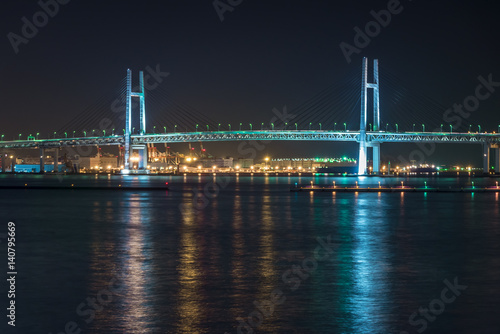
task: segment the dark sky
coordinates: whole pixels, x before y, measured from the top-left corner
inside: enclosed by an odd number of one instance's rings
[[[402,11],[392,16],[391,21],[348,64],[339,46],[342,41],[354,45],[354,26],[362,28],[373,19],[369,11],[386,9],[390,1],[243,1],[225,14],[222,23],[211,1],[114,1],[72,0],[59,8],[59,12],[15,53],[7,34],[11,32],[22,36],[23,16],[33,23],[33,15],[42,10],[37,1],[8,1],[3,4],[0,26],[3,35],[1,73],[2,114],[0,132],[10,139],[20,133],[48,133],[61,128],[102,97],[113,98],[114,90],[119,89],[127,67],[137,71],[158,65],[162,71],[170,73],[159,89],[175,100],[201,112],[215,122],[239,124],[267,122],[273,117],[272,109],[286,107],[291,110],[328,87],[360,75],[361,57],[379,58],[382,70],[397,76],[404,85],[406,94],[416,94],[413,98],[426,97],[443,106],[443,110],[430,109],[432,122],[427,128],[439,126],[445,109],[473,94],[479,82],[476,77],[492,75],[494,81],[500,81],[500,66],[498,60],[498,10],[491,1],[401,1]],[[355,145],[325,143],[321,144],[303,143],[280,144],[272,143],[261,153],[279,156],[344,155],[356,156]],[[463,121],[494,131],[499,123],[500,91],[494,93]],[[453,146],[440,146],[428,160],[443,163],[478,162],[482,152],[479,146]],[[393,94],[382,85],[382,123],[404,123],[405,115],[388,111]],[[383,155],[406,155],[415,149],[415,145],[384,145]],[[208,149],[216,154],[236,152],[237,143],[223,145],[207,144]],[[408,124],[425,121],[428,114],[408,111]]]

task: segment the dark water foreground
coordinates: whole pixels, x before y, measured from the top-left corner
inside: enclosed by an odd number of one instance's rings
[[[17,258],[16,328],[7,327],[6,310],[2,316],[1,333],[81,333],[407,333],[500,333],[500,201],[498,193],[290,193],[293,184],[348,185],[400,184],[419,186],[426,180],[430,186],[450,187],[495,185],[495,179],[401,179],[304,177],[300,178],[198,176],[176,177],[14,176],[0,176],[0,186],[27,182],[40,185],[63,184],[141,186],[138,191],[64,190],[0,190],[0,213],[2,218],[0,234],[2,261],[7,262],[6,237],[8,220],[16,222]],[[2,270],[1,309],[7,308],[6,270]],[[143,188],[161,186],[169,181],[169,191],[148,191]]]

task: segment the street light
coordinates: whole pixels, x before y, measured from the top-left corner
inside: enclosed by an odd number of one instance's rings
[[[83,131],[84,135],[85,138],[87,134],[87,132],[85,131]],[[123,129],[124,131],[125,133],[125,129]]]
[[[398,124],[397,123],[395,124],[396,128],[396,132],[400,132],[398,130]]]
[[[298,127],[297,123],[295,123],[295,128],[297,132],[297,127]]]
[[[207,123],[206,128],[207,126],[207,133],[209,130],[209,125]]]
[[[472,130],[471,129],[472,125],[470,123],[469,128],[469,134]]]
[[[263,130],[264,123],[261,123],[261,130]]]
[[[155,135],[156,131],[156,126],[154,126],[153,128],[153,132]]]
[[[422,127],[424,133],[425,131],[425,124],[422,124]]]
[[[386,123],[386,133],[388,130],[388,125],[390,124]]]
[[[239,126],[239,131],[241,131],[242,123],[240,123]]]
[[[76,131],[73,131],[73,138],[75,138],[75,135]],[[114,129],[113,130],[114,132]]]
[[[230,132],[231,130],[231,124],[228,124],[229,130]]]
[[[345,122],[344,125],[345,131],[347,131],[347,126]]]
[[[198,132],[198,126],[200,125],[196,124],[196,132]]]
[[[19,136],[19,140],[21,140],[21,136],[22,134],[20,132]]]
[[[220,126],[221,124],[219,122],[218,126],[218,130],[216,131],[220,131]]]
[[[285,126],[284,130],[288,129],[287,128],[288,123],[286,122],[285,121]]]
[[[273,131],[274,129],[274,123],[271,123],[272,129]]]
[[[52,133],[54,134],[54,140],[56,136],[56,132]]]
[[[334,126],[334,131],[336,131],[336,127],[337,123],[335,121]]]
[[[319,123],[320,132],[322,129],[322,123]]]
[[[452,124],[450,124],[450,133],[452,133]]]
[[[174,133],[178,132],[176,131],[177,127],[177,126],[178,125],[174,125]]]
[[[370,131],[369,129],[370,133],[372,130],[372,125],[373,124],[369,123],[369,127]]]
[[[415,132],[415,124],[413,124],[413,132]]]
[[[4,135],[1,135],[1,139],[3,142]],[[37,133],[37,135],[38,135],[38,134]],[[38,138],[37,137],[37,139],[38,139]]]
[[[166,126],[164,126],[164,132],[166,135]]]
[[[481,127],[482,126],[478,125],[479,133],[481,133]]]
[[[441,131],[442,133],[443,131],[443,124],[440,125]]]
[[[64,132],[65,136],[66,139],[67,137],[67,132]]]
[[[252,123],[250,123],[249,125],[250,127],[251,132],[253,129]]]
[[[311,130],[311,127],[312,123],[310,121],[309,126],[309,130]]]
[[[106,131],[107,130],[103,129],[103,137],[107,136],[106,135]]]

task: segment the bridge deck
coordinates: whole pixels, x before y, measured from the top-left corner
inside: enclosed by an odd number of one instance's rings
[[[138,135],[131,135],[133,145],[152,143],[211,142],[238,141],[254,140],[265,141],[324,141],[359,142],[360,136],[359,131],[299,130],[255,130],[253,131],[217,131],[170,133]],[[446,143],[483,143],[496,144],[500,143],[500,134],[488,133],[411,132],[366,132],[366,141],[373,143],[414,143],[423,142]],[[102,146],[111,145],[123,145],[125,140],[123,135],[113,135],[115,136],[97,137],[62,138],[51,139],[29,140],[1,141],[0,148],[40,148],[86,146],[98,145]]]

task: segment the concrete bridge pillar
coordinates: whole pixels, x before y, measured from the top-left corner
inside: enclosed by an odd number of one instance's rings
[[[59,150],[57,147],[54,151],[54,155],[53,157],[54,161],[53,163],[54,167],[53,172],[55,173],[59,172],[59,166],[58,162],[59,158]]]
[[[13,153],[13,155],[11,161],[11,173],[15,173],[16,157]]]
[[[5,173],[6,165],[6,161],[7,155],[5,151],[2,151],[1,153],[2,167],[2,171],[0,172]]]
[[[494,150],[494,167],[495,173],[500,173],[500,146],[497,144],[493,146]]]
[[[490,151],[490,146],[488,143],[484,143],[483,146],[483,173],[488,174],[489,174],[489,169]]]
[[[138,168],[140,169],[144,169],[147,167],[148,161],[148,148],[149,147],[145,146],[143,148],[139,150],[139,159]]]
[[[373,150],[373,173],[378,174],[380,173],[380,143],[374,143],[372,144]]]
[[[45,168],[45,150],[44,148],[40,148],[40,173],[44,173],[45,171],[44,166]]]

